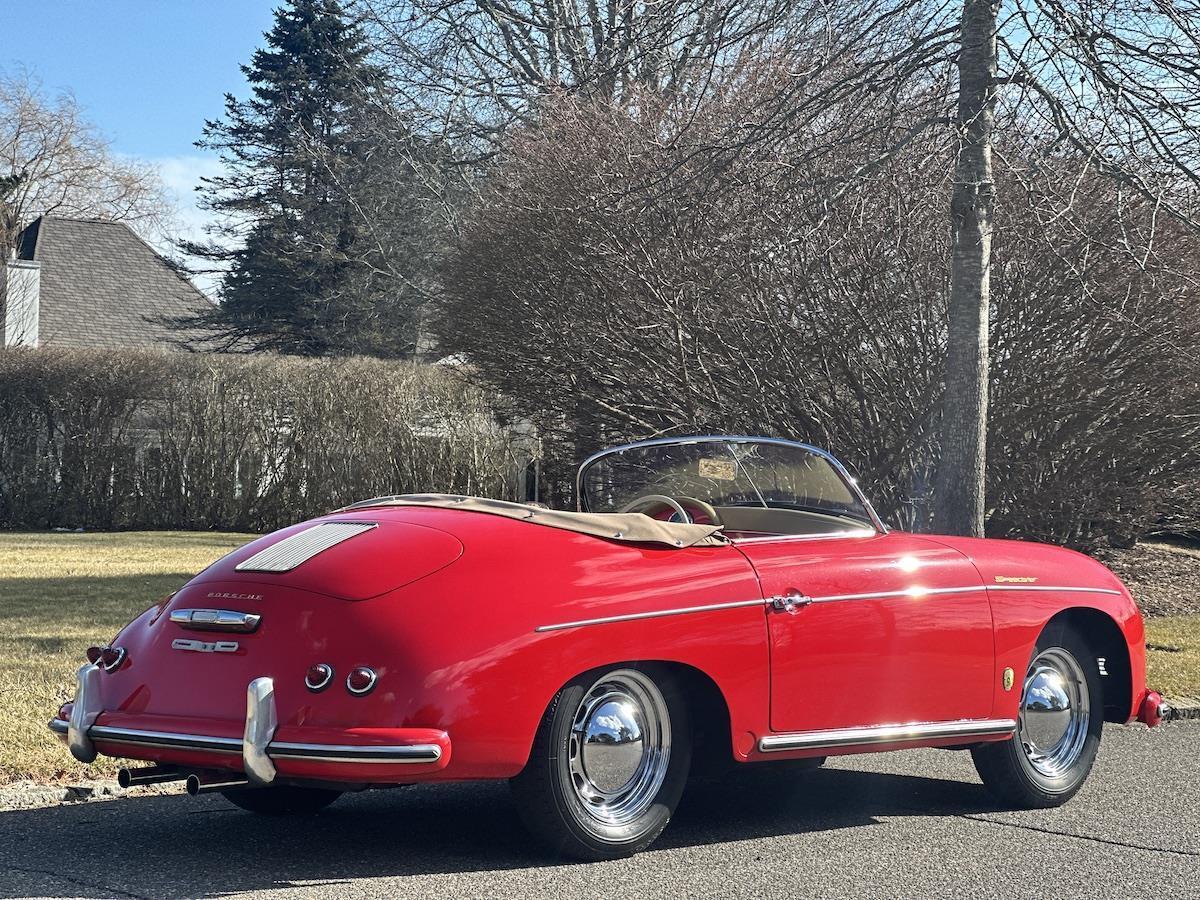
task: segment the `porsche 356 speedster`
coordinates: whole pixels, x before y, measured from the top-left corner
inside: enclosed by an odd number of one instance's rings
[[[1146,688],[1143,621],[1129,592],[1108,569],[1081,554],[1032,543],[916,535],[887,529],[837,460],[812,446],[768,438],[698,437],[640,442],[597,453],[578,470],[578,512],[442,494],[377,498],[260,538],[224,557],[130,623],[107,645],[90,648],[73,697],[49,724],[84,763],[99,753],[151,763],[120,772],[125,786],[186,780],[189,793],[218,791],[247,811],[276,814],[317,811],[346,791],[436,781],[508,779],[528,828],[565,854],[587,859],[615,858],[647,847],[665,827],[696,763],[775,772],[784,779],[833,755],[916,747],[969,749],[984,783],[1005,803],[1026,808],[1062,804],[1077,791],[1093,766],[1104,722],[1157,724],[1165,713],[1162,698]]]

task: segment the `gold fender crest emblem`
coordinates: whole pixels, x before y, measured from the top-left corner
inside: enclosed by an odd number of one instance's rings
[[[1014,685],[1015,677],[1014,671],[1011,667],[1007,667],[1003,670],[1002,681],[1004,691],[1010,691]]]

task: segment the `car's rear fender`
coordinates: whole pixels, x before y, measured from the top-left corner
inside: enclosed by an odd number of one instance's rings
[[[298,582],[255,575],[253,579],[216,581],[209,572],[123,630],[117,640],[128,652],[120,672],[103,674],[100,725],[119,715],[190,717],[200,724],[221,720],[232,735],[245,714],[247,684],[259,677],[272,677],[280,728],[349,729],[365,728],[434,729],[447,733],[455,751],[441,778],[510,777],[523,768],[542,715],[554,692],[582,671],[622,661],[660,660],[706,673],[728,701],[734,747],[748,749],[767,718],[769,675],[764,606],[756,578],[743,557],[730,547],[667,549],[613,542],[483,515],[463,514],[456,532],[467,549],[455,563],[383,595],[357,602],[302,589]],[[259,614],[261,623],[247,635],[190,631],[170,620],[171,611],[218,606]],[[349,670],[358,665],[372,666],[380,676],[367,696],[349,696],[343,682]],[[304,686],[305,671],[316,662],[331,665],[336,673],[328,689],[314,693]],[[238,652],[195,652],[172,647],[175,639],[211,641],[235,639]],[[694,607],[719,607],[680,615],[575,625],[575,621]]]

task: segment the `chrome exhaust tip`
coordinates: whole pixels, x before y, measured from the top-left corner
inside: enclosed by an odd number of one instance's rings
[[[171,782],[184,780],[185,776],[173,767],[156,765],[137,769],[121,768],[118,773],[118,784],[123,788],[127,789],[133,787]]]
[[[189,795],[194,796],[206,793],[247,788],[251,786],[249,781],[245,778],[232,776],[226,777],[219,776],[212,779],[203,779],[194,773],[186,778],[186,790]]]
[[[1175,712],[1158,692],[1152,690],[1145,693],[1137,719],[1149,727],[1154,727],[1175,717]]]

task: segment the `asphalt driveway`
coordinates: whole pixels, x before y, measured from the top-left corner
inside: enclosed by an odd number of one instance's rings
[[[519,827],[504,784],[412,788],[344,797],[325,814],[305,820],[268,820],[241,812],[218,796],[145,798],[0,813],[0,897],[51,896],[118,897],[484,897],[630,898],[654,897],[1028,897],[1200,897],[1200,722],[1180,722],[1158,729],[1108,727],[1093,777],[1074,801],[1057,811],[998,812],[977,780],[967,754],[928,750],[844,758],[804,777],[796,791],[730,782],[694,789],[656,848],[630,860],[599,864],[564,863],[544,856]]]

